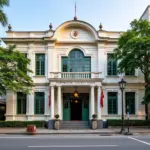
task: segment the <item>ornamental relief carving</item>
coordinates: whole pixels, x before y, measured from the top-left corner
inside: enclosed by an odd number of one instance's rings
[[[79,38],[79,31],[77,30],[72,30],[71,33],[70,33],[72,38],[75,39]]]

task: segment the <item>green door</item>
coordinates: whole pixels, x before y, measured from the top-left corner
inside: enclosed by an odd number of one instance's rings
[[[88,121],[89,119],[89,100],[87,96],[83,98],[85,99],[82,100],[82,120],[84,121]]]
[[[70,120],[70,100],[68,95],[65,95],[63,98],[63,120],[68,121]]]

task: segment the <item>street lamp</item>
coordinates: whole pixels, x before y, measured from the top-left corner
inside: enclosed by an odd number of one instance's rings
[[[124,128],[124,110],[123,97],[123,90],[124,90],[126,85],[126,81],[123,80],[123,77],[120,82],[118,82],[120,89],[122,93],[122,127],[120,133],[124,133],[125,129]]]

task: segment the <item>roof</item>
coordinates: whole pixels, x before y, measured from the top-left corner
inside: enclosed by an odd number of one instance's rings
[[[146,12],[150,7],[150,5],[148,5],[142,15],[141,14],[140,21]]]

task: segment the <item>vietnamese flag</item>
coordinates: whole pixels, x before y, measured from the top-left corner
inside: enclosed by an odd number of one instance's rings
[[[100,102],[101,107],[105,106],[104,105],[104,96],[103,89],[101,89],[101,93]]]

